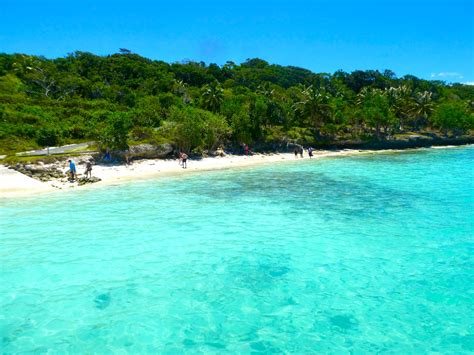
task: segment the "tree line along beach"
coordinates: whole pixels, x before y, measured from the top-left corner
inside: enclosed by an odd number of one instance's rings
[[[258,58],[250,59],[240,64],[229,62],[222,66],[200,62],[169,63],[147,59],[125,49],[116,54],[101,57],[87,52],[75,52],[64,57],[54,59],[22,54],[0,54],[0,163],[17,171],[59,187],[72,186],[63,184],[66,160],[71,158],[78,162],[92,161],[94,175],[109,181],[115,172],[118,180],[124,176],[141,175],[144,166],[156,166],[154,173],[173,170],[177,165],[166,161],[140,161],[144,159],[175,159],[181,150],[192,158],[191,170],[209,166],[220,167],[274,159],[266,156],[244,160],[239,154],[245,154],[243,147],[247,146],[255,153],[291,152],[294,146],[312,147],[317,150],[374,149],[397,149],[444,145],[472,144],[474,123],[474,86],[421,79],[411,75],[399,77],[392,71],[358,70],[352,72],[316,73],[299,67],[274,65]],[[26,184],[27,179],[16,179],[2,169],[3,190],[18,190],[19,180]],[[101,164],[105,152],[111,152],[116,164],[108,168]],[[210,163],[207,157],[220,156],[224,151],[232,156]],[[127,168],[116,165],[130,160],[134,164]],[[50,148],[66,145],[75,149]]]

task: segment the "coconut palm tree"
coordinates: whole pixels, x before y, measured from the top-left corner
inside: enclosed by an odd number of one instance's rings
[[[357,94],[355,102],[357,106],[361,106],[362,105],[368,100],[378,95],[384,95],[384,91],[383,93],[381,89],[365,87]]]
[[[387,134],[391,131],[394,125],[395,118],[393,113],[390,109],[390,92],[386,90],[376,89],[364,87],[359,93],[356,98],[356,103],[359,108],[359,113],[363,119],[365,125],[375,130],[375,135],[380,138],[382,128],[385,134]]]
[[[425,91],[423,92],[418,92],[415,96],[413,102],[411,110],[413,117],[414,129],[418,130],[420,124],[426,123],[428,118],[434,110],[434,105],[432,101],[432,92]]]
[[[267,99],[272,100],[274,95],[274,89],[271,88],[270,84],[266,82],[258,86],[256,92],[266,97]]]
[[[302,99],[294,105],[296,113],[301,115],[309,120],[315,129],[317,134],[320,135],[321,127],[330,119],[331,115],[330,96],[324,89],[318,90],[314,89],[312,86],[306,87],[302,87],[301,95]]]
[[[175,78],[173,85],[173,91],[179,96],[181,96],[184,104],[188,104],[192,101],[190,95],[189,97],[188,89],[188,85],[184,82],[181,80],[176,80]]]
[[[409,87],[404,85],[397,87],[391,87],[385,90],[385,94],[389,103],[390,108],[393,113],[397,118],[399,122],[398,124],[398,128],[401,132],[404,128],[405,123],[409,120],[412,115],[412,106],[413,100],[411,96],[411,91]]]
[[[216,82],[203,86],[202,97],[202,101],[203,107],[213,112],[217,112],[220,108],[220,106],[223,100],[223,90],[220,85]]]

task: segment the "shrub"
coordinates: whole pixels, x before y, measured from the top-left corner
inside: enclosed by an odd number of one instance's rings
[[[61,132],[55,128],[49,127],[44,127],[40,129],[39,129],[37,133],[36,139],[37,143],[41,146],[54,146],[59,145],[59,144],[61,140]]]
[[[474,128],[474,116],[468,112],[465,105],[460,101],[453,101],[451,102],[446,102],[439,105],[432,118],[432,123],[437,127],[445,131],[446,134],[448,130],[460,130],[462,131],[472,129]]]
[[[116,112],[108,115],[105,124],[99,132],[98,137],[98,141],[102,148],[108,148],[112,150],[124,150],[128,149],[128,135],[132,127],[131,121],[129,117],[126,113],[120,112]]]

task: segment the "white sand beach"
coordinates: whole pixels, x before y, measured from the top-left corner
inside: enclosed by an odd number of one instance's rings
[[[310,159],[306,151],[303,158],[295,158],[294,153],[254,154],[249,156],[237,155],[228,155],[221,157],[204,158],[197,160],[189,158],[186,170],[179,165],[178,159],[148,159],[135,161],[130,165],[94,165],[92,175],[101,179],[100,182],[80,186],[75,182],[71,183],[63,179],[57,179],[47,182],[36,180],[0,164],[0,198],[5,198],[34,195],[40,193],[97,187],[133,180],[155,178],[172,175],[214,170],[246,167],[264,164],[274,164],[280,162],[296,162],[306,161]],[[328,157],[380,153],[385,151],[355,150],[341,150],[339,151],[314,151],[313,160]],[[85,164],[78,164],[77,169],[80,178],[85,170]],[[63,171],[65,172],[69,169],[64,162]]]
[[[10,169],[3,165],[0,165],[0,198],[5,197],[12,197],[37,194],[36,193],[49,192],[57,190],[49,184],[40,181],[27,176],[21,173],[14,170]]]

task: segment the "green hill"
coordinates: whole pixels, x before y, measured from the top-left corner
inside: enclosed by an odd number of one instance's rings
[[[197,153],[215,149],[220,145],[237,145],[245,143],[256,146],[286,141],[304,144],[333,143],[345,141],[379,141],[403,132],[437,131],[442,134],[459,135],[467,133],[474,128],[474,86],[423,80],[412,76],[397,77],[390,69],[380,72],[375,70],[327,73],[316,73],[297,67],[274,65],[260,59],[250,59],[239,65],[229,62],[222,66],[200,62],[168,63],[152,60],[126,51],[109,56],[99,56],[85,52],[76,52],[63,58],[52,59],[20,54],[0,54],[0,154],[10,154],[17,151],[84,141],[97,140],[102,148],[123,149],[128,145],[142,142],[159,143],[169,142],[184,150]]]

